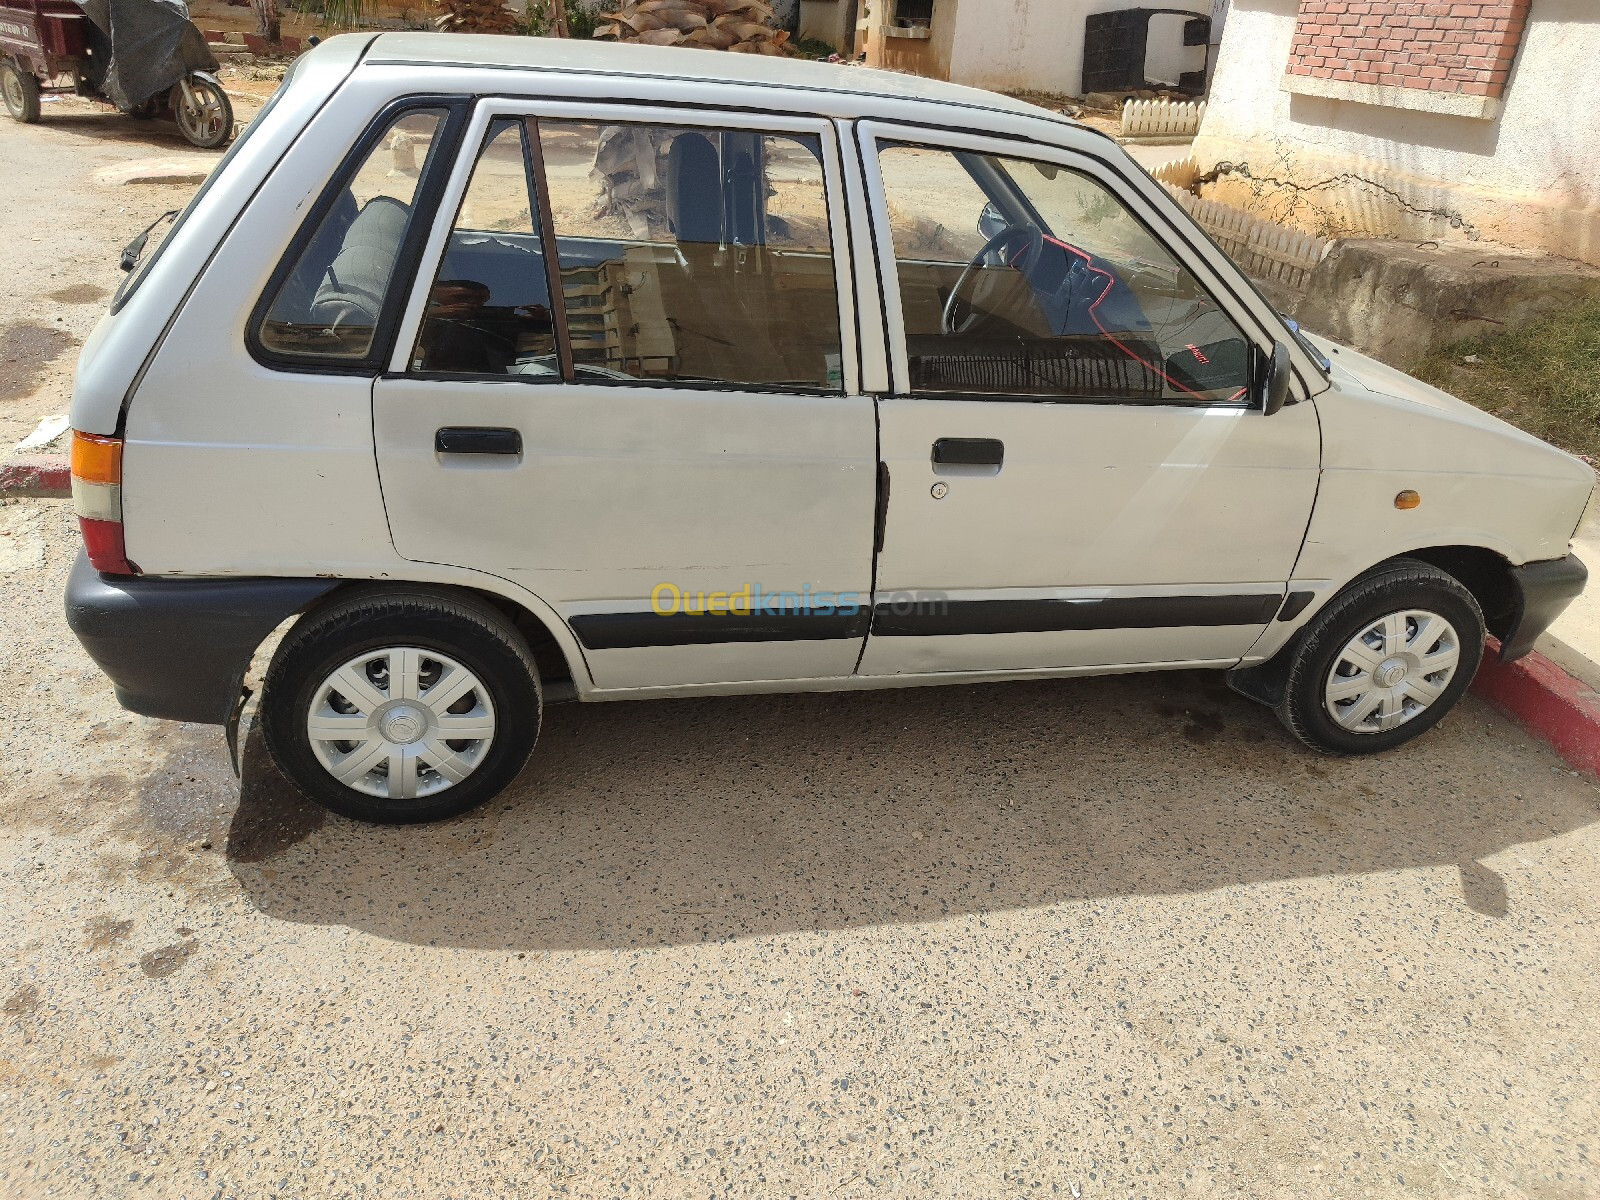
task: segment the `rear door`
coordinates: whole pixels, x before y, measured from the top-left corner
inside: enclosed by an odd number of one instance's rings
[[[873,201],[892,363],[892,387],[879,403],[882,452],[892,486],[877,573],[876,613],[862,673],[885,674],[1231,662],[1244,653],[1277,611],[1306,530],[1317,481],[1321,439],[1312,403],[1294,403],[1268,418],[1248,402],[1251,361],[1272,345],[1205,263],[1160,234],[1161,218],[1104,164],[1069,151],[952,133],[859,126],[867,190]]]
[[[877,454],[873,403],[858,388],[851,284],[844,246],[837,143],[827,122],[756,114],[492,101],[480,104],[428,245],[389,372],[374,384],[374,426],[383,494],[395,546],[406,559],[471,567],[515,580],[551,604],[574,629],[597,687],[615,689],[849,676],[859,656],[867,626]]]

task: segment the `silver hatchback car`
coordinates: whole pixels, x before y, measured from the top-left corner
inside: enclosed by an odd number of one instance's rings
[[[1391,748],[1431,727],[1466,690],[1491,632],[1508,658],[1524,652],[1586,579],[1569,546],[1594,482],[1584,464],[1401,373],[1292,329],[1180,208],[1109,139],[1054,114],[997,95],[864,69],[684,50],[504,38],[390,34],[335,37],[305,57],[158,246],[142,254],[82,355],[73,404],[75,497],[87,547],[66,597],[72,626],[135,712],[236,727],[251,659],[280,625],[260,705],[267,745],[290,780],[327,807],[367,821],[422,821],[464,811],[505,787],[532,751],[545,702],[954,683],[1176,668],[1216,668],[1316,749],[1353,755]]]

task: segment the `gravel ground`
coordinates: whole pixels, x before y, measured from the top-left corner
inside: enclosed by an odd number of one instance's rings
[[[556,707],[530,768],[496,805],[439,827],[380,831],[324,816],[296,799],[250,738],[239,783],[216,731],[126,715],[63,626],[59,598],[76,539],[64,504],[14,501],[0,507],[0,973],[0,1194],[9,1197],[690,1197],[1377,1196],[1587,1198],[1599,1193],[1600,792],[1475,700],[1420,743],[1378,761],[1331,761],[1296,749],[1269,715],[1196,674],[862,694]],[[133,157],[185,154],[175,134],[105,114],[51,109],[41,127],[0,126],[14,236],[0,243],[0,440],[65,402],[72,356],[115,281],[114,250],[186,189],[94,189],[92,170]]]
[[[1330,761],[1295,749],[1269,716],[1200,674],[819,696],[556,707],[528,771],[486,811],[435,827],[378,830],[327,817],[296,800],[251,738],[238,784],[216,731],[127,716],[63,627],[58,598],[74,547],[70,514],[56,501],[0,505],[0,712],[9,769],[1,781],[0,1193],[8,1196],[313,1197],[1409,1196],[1591,1198],[1599,1187],[1600,1032],[1594,1020],[1600,964],[1600,792],[1474,700],[1422,742],[1378,761]]]

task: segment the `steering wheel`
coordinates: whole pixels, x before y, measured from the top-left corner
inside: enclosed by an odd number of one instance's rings
[[[1031,275],[1043,252],[1043,235],[1038,227],[1029,223],[1008,226],[990,238],[966,266],[949,294],[942,313],[941,328],[944,335],[967,334],[981,328],[993,315],[979,310],[977,288],[971,301],[966,302],[969,313],[963,318],[957,315],[964,291],[975,278],[985,294],[993,289],[993,276],[988,276],[988,287],[981,287],[986,278],[982,270],[996,253],[1002,262],[1018,270],[1025,278]]]

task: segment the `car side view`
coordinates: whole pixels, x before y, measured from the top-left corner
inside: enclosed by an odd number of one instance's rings
[[[1526,653],[1587,578],[1570,547],[1595,482],[1584,463],[1399,372],[1294,328],[1114,141],[1047,111],[985,92],[863,69],[663,48],[447,35],[337,36],[306,55],[159,244],[142,253],[82,354],[72,406],[74,494],[86,544],[65,599],[72,628],[134,712],[237,729],[251,660],[280,628],[261,691],[260,722],[273,759],[307,796],[361,821],[422,822],[466,811],[502,790],[525,764],[548,702],[964,683],[1166,669],[1216,669],[1317,751],[1359,755],[1395,748],[1439,722],[1468,688],[1491,633],[1507,659]]]

